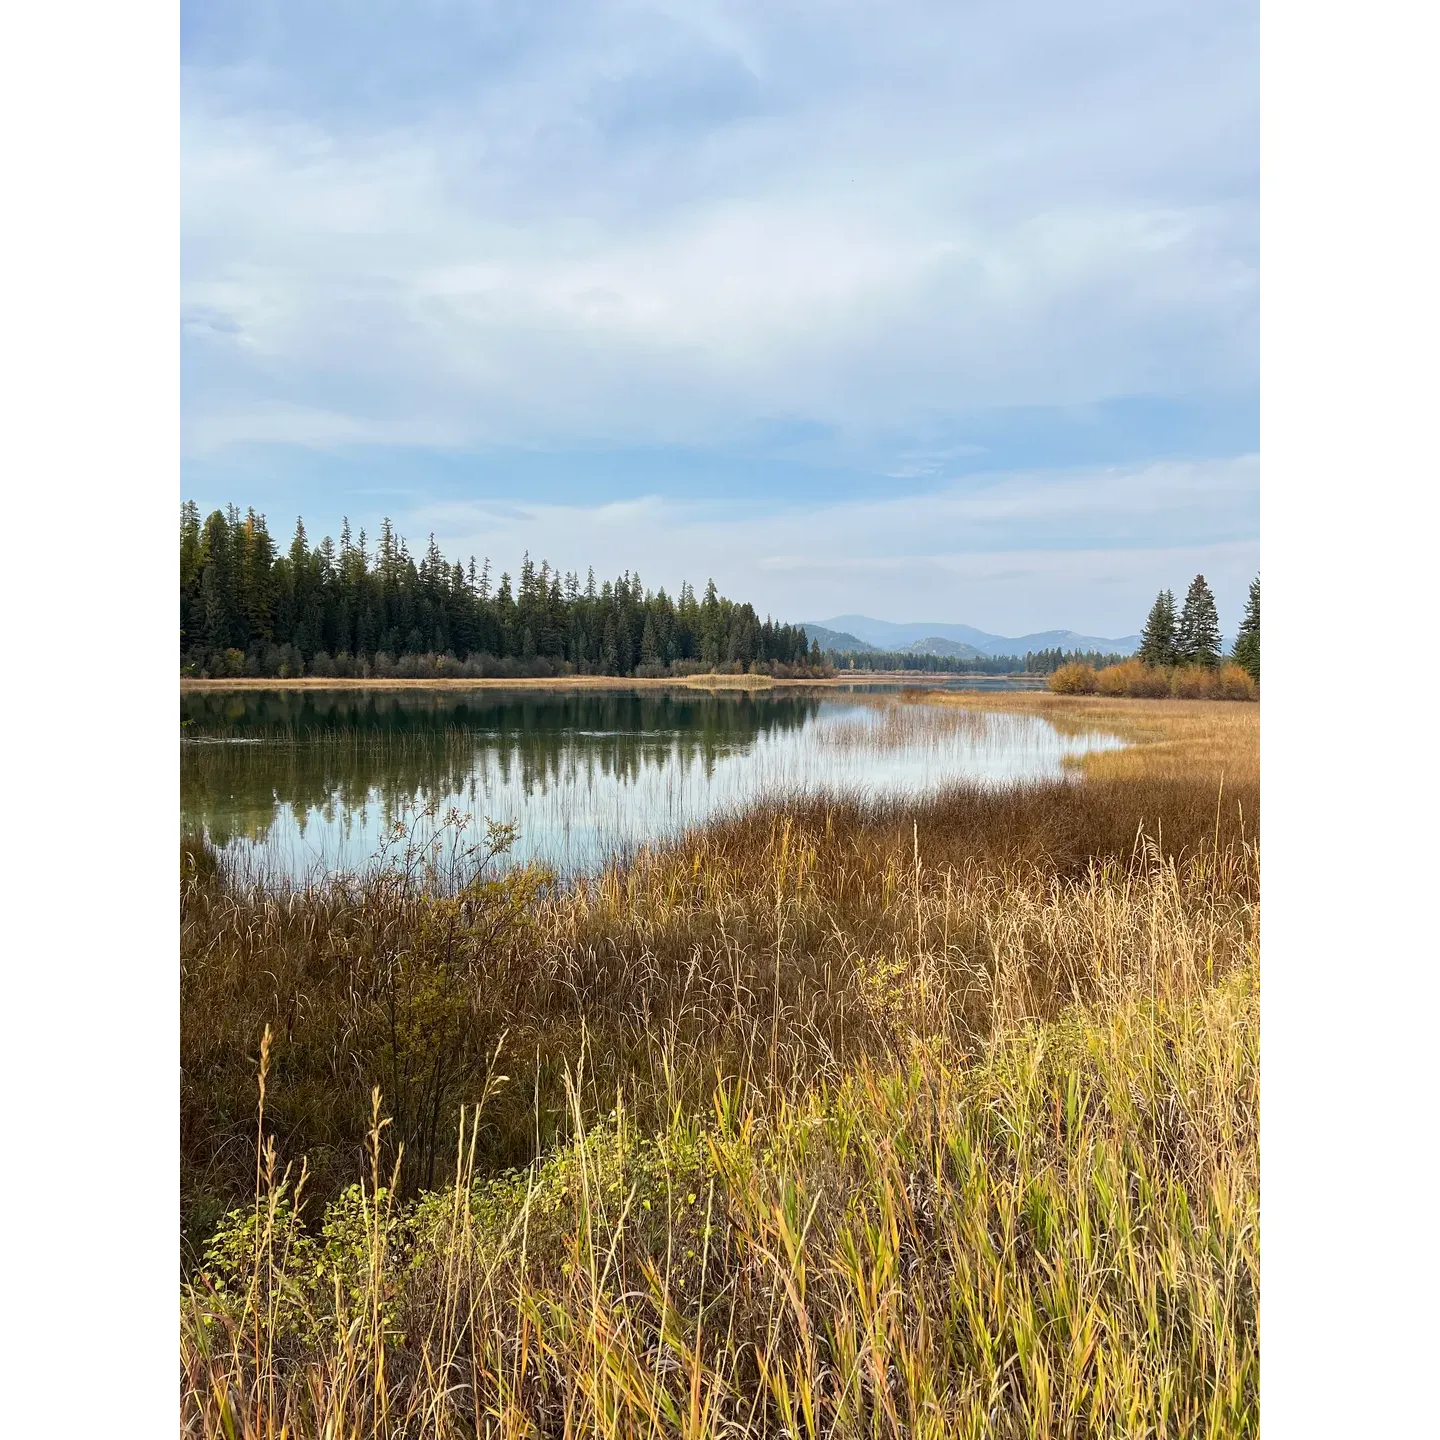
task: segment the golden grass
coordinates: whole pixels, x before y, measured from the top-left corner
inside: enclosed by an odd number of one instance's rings
[[[182,1128],[191,1219],[209,1213],[210,1245],[182,1288],[182,1427],[193,1436],[1052,1436],[1251,1435],[1257,1432],[1258,707],[951,692],[941,704],[1042,713],[1062,726],[1116,730],[1133,748],[1084,758],[1084,782],[954,793],[914,804],[806,803],[738,816],[578,885],[554,888],[532,872],[444,895],[400,874],[299,892],[234,889],[203,851],[186,854],[182,887]],[[259,1141],[253,1117],[255,1064],[266,1077]]]
[[[1063,731],[1106,730],[1128,742],[1124,750],[1091,752],[1073,761],[1090,777],[1099,780],[1172,781],[1189,786],[1198,783],[1217,788],[1223,776],[1227,789],[1258,787],[1260,756],[1260,706],[1255,704],[1058,695],[1046,692],[1008,693],[932,691],[906,693],[905,702],[959,707],[973,711],[1015,712],[1041,715]]]

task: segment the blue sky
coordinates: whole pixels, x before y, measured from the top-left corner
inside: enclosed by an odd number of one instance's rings
[[[524,548],[566,568],[637,569],[653,585],[706,578],[786,619],[846,613],[964,622],[1009,635],[1058,625],[1105,635],[1137,630],[1155,590],[1206,572],[1231,631],[1258,558],[1258,20],[1254,3],[1149,0],[712,4],[215,2],[182,6],[182,489],[203,504],[255,504],[285,536],[300,512],[314,534],[393,515],[405,534],[514,569]]]

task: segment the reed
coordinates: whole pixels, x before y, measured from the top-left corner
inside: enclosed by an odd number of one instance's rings
[[[1257,1431],[1257,777],[1255,708],[1039,697],[1002,697],[1077,724],[1128,727],[1131,749],[1084,757],[1084,783],[958,791],[918,803],[809,800],[758,807],[572,884],[530,868],[497,873],[479,857],[397,854],[370,875],[301,888],[235,883],[203,848],[182,854],[182,1121],[188,1233],[182,1294],[182,1425],[193,1435],[1241,1435]]]

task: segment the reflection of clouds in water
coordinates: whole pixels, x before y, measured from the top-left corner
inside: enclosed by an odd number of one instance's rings
[[[1097,733],[1063,734],[1042,717],[912,705],[882,706],[826,701],[799,726],[760,728],[747,738],[698,743],[694,732],[571,731],[537,752],[515,736],[458,731],[446,738],[446,762],[428,783],[396,779],[335,788],[313,799],[287,798],[269,785],[247,805],[228,806],[220,795],[186,796],[184,820],[206,829],[243,871],[279,869],[296,877],[325,869],[356,869],[368,862],[395,824],[432,803],[490,820],[517,826],[514,861],[539,860],[562,871],[584,869],[765,796],[806,793],[873,796],[926,793],[952,783],[1002,784],[1062,777],[1067,757],[1120,746],[1117,738]],[[386,771],[383,740],[374,748],[375,772]],[[275,765],[283,764],[285,746],[275,745]],[[263,758],[251,749],[248,764]]]

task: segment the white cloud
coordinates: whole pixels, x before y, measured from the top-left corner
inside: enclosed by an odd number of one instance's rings
[[[1188,21],[1213,43],[1181,44],[1168,3],[1100,6],[1085,17],[1058,5],[807,12],[806,7],[597,6],[468,86],[440,84],[424,104],[376,93],[370,112],[330,108],[294,56],[290,88],[203,64],[187,72],[183,172],[184,304],[214,321],[203,335],[187,332],[187,434],[271,439],[276,402],[349,421],[363,435],[396,425],[432,444],[713,443],[765,415],[794,414],[858,435],[902,431],[919,418],[988,406],[1074,406],[1114,396],[1245,390],[1255,376],[1255,262],[1248,6],[1220,7]]]
[[[195,457],[209,457],[237,444],[277,444],[319,449],[367,445],[399,446],[444,444],[443,431],[432,422],[364,416],[278,401],[251,403],[233,410],[215,408],[184,419],[183,428],[188,451]],[[451,443],[462,443],[458,430],[451,433]],[[396,489],[393,493],[410,494],[408,490]]]
[[[660,497],[588,506],[467,503],[432,506],[405,517],[403,529],[416,536],[433,529],[447,553],[490,555],[498,568],[515,569],[523,549],[564,569],[593,565],[601,578],[639,567],[646,584],[675,590],[683,578],[700,586],[709,575],[727,592],[787,619],[817,619],[858,609],[885,619],[963,622],[1009,635],[1056,627],[1113,635],[1135,632],[1159,587],[1182,588],[1195,573],[1206,573],[1219,596],[1224,622],[1233,624],[1259,557],[1252,526],[1259,466],[1252,455],[1225,461],[993,477],[986,482],[879,500],[775,508],[737,516],[716,503],[682,503]]]
[[[424,491],[415,448],[463,453],[438,488],[512,486],[496,500],[416,509],[403,528],[514,566],[525,546],[567,567],[646,568],[652,584],[705,577],[790,619],[861,609],[890,618],[964,620],[1005,634],[1060,625],[1102,634],[1134,630],[1156,589],[1203,570],[1238,608],[1256,559],[1257,465],[1254,457],[1078,470],[1078,456],[1212,455],[1244,447],[1258,369],[1255,0],[1029,0],[812,6],[805,0],[561,0],[539,7],[359,7],[323,0],[187,2],[182,140],[183,448],[193,472],[242,491],[250,476],[314,514],[378,489]],[[692,495],[777,476],[765,511],[658,496],[607,505],[660,448],[678,457],[662,484]],[[587,457],[595,458],[594,504],[540,504],[514,492],[526,483],[573,495]],[[1061,468],[956,480],[980,453],[998,470],[1038,454]],[[830,480],[883,498],[800,504]]]

